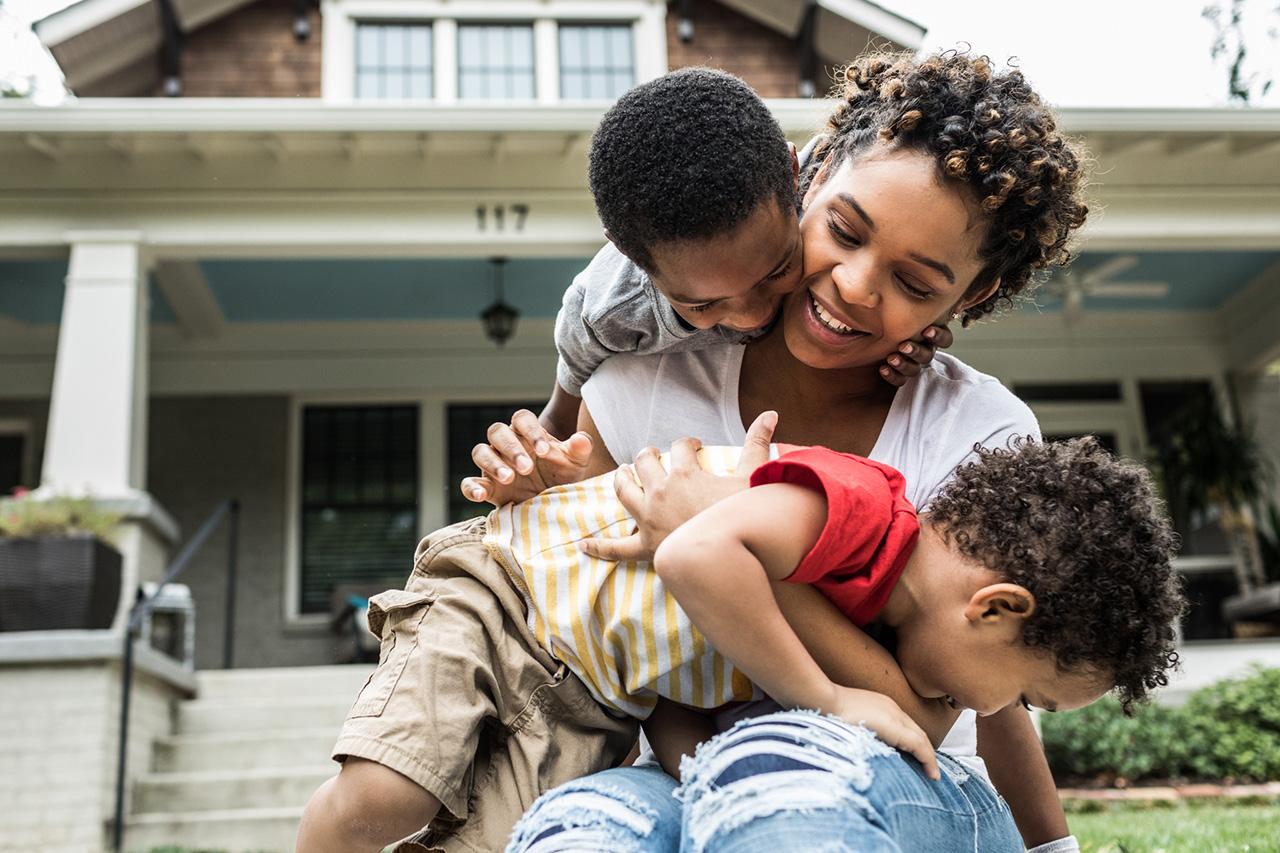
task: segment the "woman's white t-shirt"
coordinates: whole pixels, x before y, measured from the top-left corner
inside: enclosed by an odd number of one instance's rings
[[[643,356],[618,355],[606,360],[582,388],[582,397],[611,456],[619,463],[631,462],[640,449],[652,445],[664,450],[679,438],[692,435],[708,445],[739,445],[746,439],[738,402],[739,377],[745,346],[727,345],[696,351]],[[907,483],[907,498],[922,512],[950,478],[956,467],[972,456],[975,446],[1004,447],[1013,436],[1041,436],[1031,409],[994,378],[974,370],[953,356],[942,353],[897,392],[870,458],[902,471]],[[966,710],[941,746],[945,751],[985,777],[985,767],[976,754],[976,717]]]

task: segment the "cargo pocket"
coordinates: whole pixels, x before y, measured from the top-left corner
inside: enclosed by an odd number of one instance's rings
[[[389,590],[369,599],[369,623],[371,632],[380,638],[382,644],[379,664],[359,693],[348,717],[370,717],[382,714],[417,643],[419,625],[429,610],[435,596],[428,593],[399,590]]]

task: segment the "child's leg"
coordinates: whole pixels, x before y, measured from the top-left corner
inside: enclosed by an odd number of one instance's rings
[[[395,771],[374,762],[352,757],[347,759],[338,775],[324,783],[311,797],[306,807],[299,830],[296,848],[299,853],[376,853],[392,842],[418,831],[435,817],[440,808],[440,801],[413,781]]]

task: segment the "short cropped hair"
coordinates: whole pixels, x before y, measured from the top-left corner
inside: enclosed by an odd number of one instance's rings
[[[1052,652],[1060,670],[1090,669],[1113,678],[1116,693],[1127,713],[1153,689],[1168,684],[1167,671],[1176,665],[1175,625],[1186,607],[1181,581],[1171,562],[1179,543],[1145,467],[1112,455],[1091,437],[1042,444],[1030,439],[1015,439],[1008,449],[976,449],[978,460],[962,466],[929,508],[927,519],[964,554],[1034,594],[1037,606],[1023,627],[1022,642]]]
[[[753,214],[764,201],[776,200],[788,216],[795,206],[795,182],[789,149],[783,131],[759,96],[739,78],[710,68],[694,67],[678,70],[629,90],[606,112],[594,134],[589,153],[589,183],[599,217],[617,248],[647,271],[654,272],[653,248],[664,243],[707,238],[728,233]]]

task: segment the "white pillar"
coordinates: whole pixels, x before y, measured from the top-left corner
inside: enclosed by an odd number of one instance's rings
[[[87,494],[101,499],[141,497],[146,479],[146,409],[148,386],[148,296],[141,256],[141,234],[135,231],[69,232],[71,251],[57,348],[42,479],[42,492]]]

